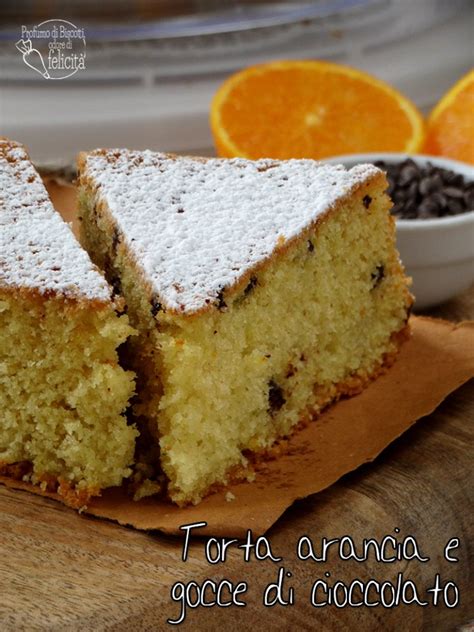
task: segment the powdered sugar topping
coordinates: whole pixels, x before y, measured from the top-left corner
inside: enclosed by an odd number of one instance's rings
[[[164,306],[171,310],[190,313],[217,301],[223,289],[233,285],[256,264],[270,256],[276,247],[299,234],[355,187],[380,171],[371,165],[358,166],[348,171],[342,166],[325,165],[311,160],[293,160],[282,162],[267,160],[256,161],[215,159],[203,160],[169,156],[148,151],[98,150],[88,155],[80,178],[93,186],[99,199],[107,203],[125,242]]]
[[[0,138],[0,286],[29,288],[38,290],[42,294],[53,292],[71,296],[110,301],[110,290],[104,278],[93,265],[87,253],[81,248],[70,229],[53,208],[43,184],[22,146]]]

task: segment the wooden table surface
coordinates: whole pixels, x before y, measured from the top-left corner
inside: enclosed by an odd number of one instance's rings
[[[448,397],[434,413],[419,422],[381,454],[376,461],[343,478],[330,489],[292,505],[267,534],[274,554],[285,558],[279,565],[268,560],[244,562],[241,550],[230,549],[226,563],[212,566],[205,561],[203,540],[193,539],[186,564],[181,560],[182,540],[153,533],[139,532],[89,517],[83,517],[55,502],[37,496],[0,487],[0,630],[68,630],[121,631],[173,629],[165,620],[178,618],[179,604],[170,600],[170,587],[176,582],[202,581],[206,578],[248,581],[247,607],[189,609],[183,628],[191,630],[251,630],[389,631],[450,630],[474,620],[474,507],[473,488],[474,384],[473,380]],[[443,581],[455,581],[462,599],[458,608],[402,606],[388,610],[381,608],[313,608],[308,600],[312,582],[330,572],[328,581],[362,579],[394,580],[400,571],[420,587],[428,587],[439,572]],[[394,528],[400,529],[399,539],[412,534],[431,562],[405,561],[382,565],[373,560],[360,564],[331,556],[327,564],[299,560],[295,554],[296,541],[305,534],[318,545],[322,537],[334,538],[349,534],[356,544],[369,537],[381,539],[385,533],[395,535]],[[295,605],[264,608],[261,601],[264,587],[275,580],[280,564],[293,574],[289,581],[296,594]],[[459,321],[474,318],[474,288],[457,299],[433,311],[431,315]],[[459,563],[448,563],[443,556],[444,545],[453,537],[460,538]]]

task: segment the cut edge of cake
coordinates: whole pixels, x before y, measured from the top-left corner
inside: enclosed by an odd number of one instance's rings
[[[103,275],[77,241],[70,228],[53,207],[43,183],[22,144],[0,137],[0,347],[0,405],[2,409],[2,423],[0,427],[0,473],[29,482],[46,490],[55,491],[71,506],[80,507],[106,487],[119,484],[131,473],[137,430],[127,422],[124,412],[134,391],[134,376],[119,365],[117,349],[134,332],[123,313],[123,299],[112,297],[111,289]],[[100,443],[108,440],[116,452],[115,458],[106,454]]]

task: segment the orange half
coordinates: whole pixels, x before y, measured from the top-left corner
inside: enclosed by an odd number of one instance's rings
[[[281,61],[250,67],[228,78],[217,91],[211,106],[210,122],[218,155],[230,157],[238,156],[254,159],[265,157],[282,159],[295,158],[320,158],[349,153],[400,151],[414,153],[420,150],[424,141],[424,121],[416,107],[405,97],[387,84],[366,73],[346,66],[320,61]]]
[[[426,153],[444,156],[474,164],[474,69],[462,78],[446,93],[433,110],[428,118],[427,135],[425,147]]]

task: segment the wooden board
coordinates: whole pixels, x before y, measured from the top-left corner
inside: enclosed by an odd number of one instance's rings
[[[78,516],[75,512],[41,497],[0,487],[0,630],[69,630],[120,631],[173,629],[165,621],[178,616],[179,606],[170,599],[170,587],[178,581],[230,578],[249,582],[245,608],[203,608],[189,610],[184,630],[318,630],[329,632],[357,630],[368,631],[450,630],[474,618],[474,604],[468,590],[473,587],[474,511],[473,439],[474,435],[474,386],[472,382],[455,392],[432,414],[396,441],[372,464],[364,466],[324,492],[300,501],[288,510],[267,535],[275,555],[283,557],[281,564],[292,573],[290,584],[295,590],[296,602],[294,606],[263,608],[261,596],[266,585],[275,580],[280,565],[267,560],[244,563],[241,550],[231,549],[226,563],[212,566],[205,561],[203,540],[193,539],[187,563],[181,561],[182,543],[179,539],[151,533],[141,533],[89,517]],[[461,604],[458,608],[401,606],[390,610],[379,608],[313,608],[308,601],[311,584],[317,578],[323,578],[327,570],[335,580],[368,579],[393,580],[399,571],[425,588],[439,572],[443,581],[454,580],[461,594]],[[370,537],[380,539],[385,534],[395,535],[394,528],[400,528],[400,538],[410,534],[416,537],[424,554],[431,556],[431,562],[423,564],[415,561],[388,564],[344,562],[332,556],[327,564],[299,560],[294,552],[299,536],[308,535],[317,545],[324,536],[331,538],[349,534],[356,543]],[[461,297],[430,313],[457,321],[474,317],[474,288]],[[444,561],[443,548],[452,537],[460,538],[459,564]]]

